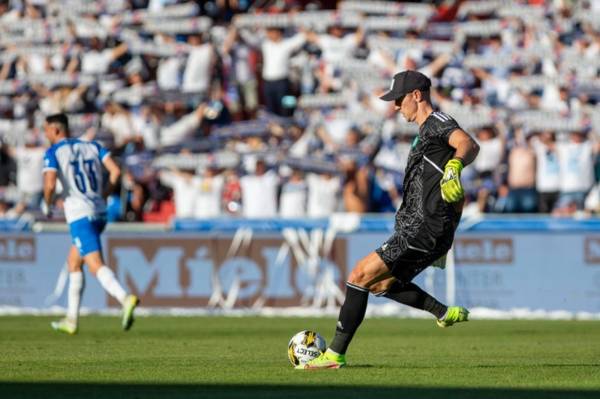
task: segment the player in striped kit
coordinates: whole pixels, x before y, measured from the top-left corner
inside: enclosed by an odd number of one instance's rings
[[[84,286],[82,267],[84,263],[98,279],[102,287],[123,306],[122,328],[127,331],[133,323],[133,313],[140,300],[134,295],[128,295],[116,278],[113,272],[105,263],[102,256],[100,236],[106,224],[106,206],[104,196],[113,190],[120,176],[120,168],[111,157],[109,151],[95,142],[82,141],[70,137],[68,119],[64,113],[47,116],[44,128],[46,136],[51,144],[44,157],[44,201],[42,207],[43,213],[50,217],[57,180],[61,182],[63,189],[65,214],[72,238],[72,244],[67,261],[69,272],[68,307],[66,318],[52,323],[52,329],[74,335],[78,329],[78,321],[80,302]],[[108,183],[104,188],[102,168],[107,168],[109,174]]]

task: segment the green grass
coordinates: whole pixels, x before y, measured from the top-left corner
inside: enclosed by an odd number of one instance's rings
[[[82,318],[78,336],[61,335],[50,330],[48,317],[0,317],[0,397],[7,398],[160,398],[334,398],[508,398],[547,399],[600,398],[600,322],[568,321],[475,321],[445,329],[436,328],[434,320],[366,319],[348,353],[349,368],[339,370],[307,371],[293,370],[286,357],[287,340],[297,331],[308,328],[319,331],[329,340],[333,334],[334,319],[193,317],[189,318],[154,317],[138,319],[131,332],[121,332],[118,318],[93,316]]]

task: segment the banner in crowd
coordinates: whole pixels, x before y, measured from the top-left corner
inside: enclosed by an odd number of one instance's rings
[[[470,15],[483,16],[489,15],[493,14],[496,10],[502,6],[503,0],[473,0],[471,1],[466,1],[461,4],[458,11],[457,16],[463,19]]]
[[[480,21],[472,21],[457,23],[455,26],[455,33],[457,40],[461,41],[470,36],[485,37],[500,35],[504,27],[502,21],[494,19],[490,20]]]
[[[107,233],[104,243],[104,252],[109,265],[128,290],[140,295],[144,308],[176,308],[251,309],[299,307],[319,309],[338,307],[343,299],[344,283],[353,265],[383,242],[389,234],[380,232],[363,232],[336,234],[334,230],[308,230],[286,228],[281,231],[253,233],[251,229],[241,229],[234,233]],[[560,311],[600,313],[600,236],[585,232],[508,232],[460,233],[454,245],[456,303],[472,308],[483,307],[498,310]],[[64,263],[71,239],[64,233],[18,234],[4,233],[0,237],[0,306],[41,309],[54,305],[64,306],[66,302]],[[83,306],[95,310],[118,307],[116,303],[106,295],[92,276],[88,274]],[[446,271],[430,268],[416,279],[417,283],[442,300],[446,298]],[[386,303],[385,298],[371,298],[373,305]]]
[[[183,156],[179,153],[165,154],[153,158],[152,162],[152,166],[158,169],[164,168],[168,169],[173,168],[179,169],[196,170],[206,168],[210,166],[216,166],[221,169],[235,168],[240,163],[240,154],[229,150],[216,150],[210,154],[203,153],[197,154],[190,154]]]
[[[168,5],[156,10],[149,10],[143,9],[125,12],[122,16],[122,23],[127,24],[135,24],[146,21],[150,19],[155,19],[159,20],[183,18],[191,17],[197,15],[199,10],[197,3],[191,2],[179,4]]]
[[[339,10],[347,12],[358,12],[368,14],[387,14],[396,15],[400,14],[405,15],[424,18],[426,19],[432,16],[435,12],[435,7],[430,4],[406,3],[382,1],[368,1],[353,0],[349,1],[342,1],[339,5]]]
[[[354,12],[315,11],[313,12],[302,12],[295,14],[239,14],[234,21],[236,28],[248,28],[255,27],[274,28],[301,27],[309,28],[319,31],[324,31],[327,27],[335,25],[342,26],[346,28],[353,28],[362,27],[368,30],[403,31],[409,29],[421,29],[425,27],[427,22],[426,18],[390,16],[374,16],[364,17]]]
[[[161,19],[150,19],[144,22],[143,28],[147,31],[156,33],[157,32],[167,34],[189,34],[194,33],[207,32],[212,25],[212,20],[207,17],[192,17],[194,18],[168,19],[167,20]]]
[[[367,38],[367,44],[370,49],[382,48],[392,53],[399,50],[406,51],[414,49],[421,49],[436,54],[452,54],[456,53],[456,46],[458,45],[451,41],[415,39],[404,39],[372,36]]]
[[[545,111],[523,111],[512,116],[511,121],[514,125],[524,126],[529,132],[534,131],[545,131],[543,130],[568,132],[585,130],[589,125],[589,121],[583,118],[573,117],[567,118],[560,115],[555,112]]]

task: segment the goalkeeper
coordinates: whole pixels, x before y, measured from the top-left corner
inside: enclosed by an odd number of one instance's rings
[[[306,365],[305,369],[338,368],[346,364],[345,353],[365,314],[369,292],[431,313],[436,317],[438,326],[445,327],[468,320],[468,310],[457,306],[446,307],[410,281],[429,265],[439,266],[437,261],[444,258],[451,247],[462,212],[464,192],[460,180],[462,168],[472,162],[480,150],[475,141],[459,127],[456,121],[445,113],[433,110],[430,98],[431,80],[417,71],[404,71],[394,76],[390,90],[380,98],[385,101],[394,101],[395,107],[408,122],[416,122],[419,126],[419,132],[412,144],[405,173],[403,202],[395,217],[395,232],[385,243],[357,263],[348,278],[345,300],[341,308],[336,327],[335,336],[326,352]]]

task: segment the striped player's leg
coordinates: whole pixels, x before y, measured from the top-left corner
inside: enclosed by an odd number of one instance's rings
[[[122,328],[127,331],[131,326],[133,322],[133,312],[140,300],[134,295],[128,295],[119,282],[110,268],[105,263],[102,255],[101,238],[101,234],[104,229],[106,222],[104,218],[83,218],[71,224],[71,232],[80,253],[89,269],[98,279],[103,288],[123,306]]]
[[[111,269],[105,265],[102,255],[100,251],[96,251],[86,255],[84,258],[85,262],[89,267],[91,272],[95,274],[103,288],[121,304],[123,309],[122,318],[122,326],[124,330],[129,330],[134,320],[133,313],[139,302],[138,296],[132,295],[128,295],[119,282]]]
[[[71,335],[77,333],[78,327],[78,322],[81,299],[84,287],[84,276],[82,270],[83,261],[77,248],[73,245],[70,250],[67,261],[69,276],[69,278],[67,312],[66,317],[60,320],[51,323],[52,328],[57,331],[64,332]]]

